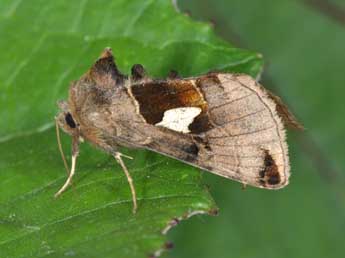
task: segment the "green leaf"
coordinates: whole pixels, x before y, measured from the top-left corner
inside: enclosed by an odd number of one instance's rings
[[[202,184],[199,170],[160,155],[144,151],[122,150],[135,159],[125,161],[134,180],[139,202],[138,213],[133,216],[130,190],[123,172],[112,158],[85,144],[82,148],[73,185],[58,200],[52,197],[65,181],[66,175],[57,149],[53,124],[57,100],[67,96],[69,81],[78,79],[90,66],[105,47],[110,46],[114,51],[118,65],[123,72],[129,72],[132,64],[141,62],[146,68],[149,75],[163,77],[173,68],[185,76],[197,75],[215,69],[226,71],[242,72],[257,76],[261,70],[262,62],[261,56],[253,52],[235,48],[216,37],[209,25],[195,22],[185,15],[177,13],[169,1],[162,0],[148,1],[81,1],[5,0],[0,6],[0,93],[0,146],[0,248],[2,257],[144,257],[154,254],[158,255],[166,246],[164,233],[179,219],[183,219],[195,214],[214,213],[217,209],[212,198]],[[69,149],[70,142],[66,136],[62,138],[64,150]]]
[[[216,208],[210,196],[200,184],[200,175],[198,171],[168,158],[158,157],[152,153],[141,151],[126,153],[135,157],[134,161],[126,162],[133,177],[138,195],[139,209],[136,215],[132,215],[132,201],[126,178],[117,164],[103,153],[96,152],[89,146],[84,146],[80,159],[76,178],[72,187],[58,199],[53,198],[54,193],[60,188],[66,177],[54,143],[54,129],[44,132],[14,139],[2,143],[0,154],[2,158],[1,167],[1,178],[0,243],[2,257],[39,257],[49,255],[60,257],[64,255],[114,257],[138,257],[152,253],[164,245],[164,237],[160,234],[174,218],[185,218],[195,213],[210,213]]]

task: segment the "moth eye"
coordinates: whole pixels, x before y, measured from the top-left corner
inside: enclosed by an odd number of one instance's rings
[[[69,127],[72,128],[76,128],[76,124],[74,120],[73,119],[72,115],[69,113],[68,112],[65,116],[65,120]]]

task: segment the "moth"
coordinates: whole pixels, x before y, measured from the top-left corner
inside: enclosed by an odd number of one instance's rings
[[[85,140],[113,156],[122,168],[127,178],[132,194],[134,213],[137,208],[136,194],[133,181],[122,157],[132,158],[119,153],[118,147],[137,148],[150,150],[168,156],[223,177],[235,180],[247,185],[268,189],[280,189],[288,184],[290,173],[288,150],[283,121],[295,127],[301,127],[279,98],[258,84],[254,79],[247,75],[215,72],[200,76],[182,79],[176,72],[171,72],[167,79],[152,79],[148,77],[142,65],[138,64],[133,65],[130,76],[123,75],[116,66],[111,49],[107,47],[98,59],[80,79],[71,83],[68,100],[59,102],[60,113],[55,117],[57,132],[60,128],[72,137],[72,153],[71,168],[69,169],[63,154],[58,132],[57,136],[64,163],[69,175],[65,183],[55,195],[59,196],[70,185],[75,171],[76,162],[79,151],[79,143]]]

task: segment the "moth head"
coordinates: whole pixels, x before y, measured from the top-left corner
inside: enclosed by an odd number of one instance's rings
[[[79,131],[79,125],[73,116],[66,101],[58,101],[58,105],[60,109],[60,113],[55,117],[56,125],[56,131],[57,141],[59,149],[65,168],[68,173],[72,175],[75,168],[75,164],[79,151],[79,143],[81,138]],[[72,159],[71,172],[69,168],[63,151],[60,136],[59,129],[60,127],[63,131],[72,136]],[[57,196],[63,192],[65,188],[65,186],[58,191],[55,196]]]
[[[55,119],[56,119],[57,124],[63,131],[72,136],[77,134],[79,129],[79,125],[75,118],[70,110],[66,101],[59,101],[58,104],[60,111],[56,117]]]

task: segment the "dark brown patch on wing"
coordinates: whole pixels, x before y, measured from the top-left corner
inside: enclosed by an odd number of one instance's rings
[[[212,151],[212,149],[207,139],[203,137],[197,136],[193,136],[193,140],[194,140],[202,146],[208,151]]]
[[[209,118],[206,112],[202,111],[194,120],[193,123],[190,124],[188,128],[192,133],[197,134],[207,131],[212,128],[212,126],[209,120]]]
[[[193,144],[184,146],[183,145],[182,150],[188,154],[189,155],[187,155],[185,160],[188,162],[192,162],[196,160],[198,156],[199,150],[198,146],[194,143]]]
[[[261,183],[264,187],[267,184],[271,185],[275,185],[280,183],[281,179],[280,180],[280,175],[278,171],[278,167],[275,162],[274,160],[267,150],[265,150],[264,164],[264,168],[259,172],[260,180],[259,178],[260,185]]]
[[[190,80],[183,80],[175,79],[177,80],[157,81],[135,84],[130,88],[134,97],[139,104],[141,114],[147,122],[154,125],[157,123],[161,122],[165,111],[176,108],[187,107],[198,107],[203,111],[197,116],[189,127],[191,133],[198,133],[206,131],[212,128],[207,115],[208,106],[203,97]]]
[[[199,151],[199,150],[198,146],[194,143],[194,144],[187,146],[184,148],[184,151],[188,153],[189,154],[191,154],[197,156]]]

